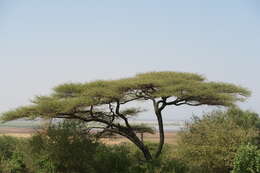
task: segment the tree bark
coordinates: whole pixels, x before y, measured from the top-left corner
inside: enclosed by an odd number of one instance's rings
[[[159,130],[159,138],[160,136],[159,142],[155,156],[155,158],[158,158],[160,155],[161,154],[164,143],[165,136],[164,135],[164,130],[162,117],[161,113],[162,109],[159,109],[159,104],[154,100],[153,99],[153,104],[155,113],[157,118]]]
[[[133,130],[128,128],[123,127],[119,127],[116,129],[107,129],[107,130],[125,137],[128,139],[139,148],[142,152],[147,162],[148,161],[149,161],[153,159],[153,158],[150,152],[148,147],[139,139],[135,132],[131,131]]]
[[[151,154],[147,146],[143,145],[139,147],[141,150],[146,160],[147,161],[151,161],[153,159]]]
[[[148,148],[137,136],[134,132],[131,132],[127,134],[128,136],[127,138],[135,144],[142,152],[147,162],[148,161],[149,161],[153,159],[151,154]]]
[[[160,138],[159,143],[155,156],[155,158],[158,158],[160,155],[161,154],[164,143],[165,136],[164,135],[164,131],[163,122],[160,110],[157,114],[156,112],[156,114],[158,122],[159,130],[159,134]]]

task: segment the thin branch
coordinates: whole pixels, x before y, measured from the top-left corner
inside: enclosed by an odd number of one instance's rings
[[[169,102],[165,102],[166,105],[174,105],[179,104],[177,103],[187,100],[182,98],[181,98],[177,98],[173,101]]]
[[[122,114],[120,112],[120,104],[119,99],[116,103],[116,115],[117,115],[122,119],[124,120],[126,126],[130,129],[131,129],[131,127],[129,123],[127,118]]]
[[[200,103],[197,103],[193,104],[188,102],[184,102],[175,104],[177,106],[184,105],[195,106],[199,106],[204,104]]]
[[[121,102],[119,103],[121,104],[125,104],[132,101],[140,99],[141,98],[134,98]]]

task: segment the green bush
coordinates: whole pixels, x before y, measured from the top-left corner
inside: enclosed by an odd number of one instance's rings
[[[111,146],[100,145],[97,150],[96,154],[95,155],[95,164],[94,166],[97,173],[109,172],[118,173],[131,173],[130,169],[131,169],[133,162],[133,160],[130,155],[130,150],[127,146],[123,145],[119,145]]]
[[[190,173],[228,173],[232,170],[233,166],[233,160],[240,145],[247,143],[251,141],[257,137],[257,130],[255,126],[255,122],[259,120],[259,117],[254,113],[246,111],[242,111],[238,109],[231,109],[227,111],[215,111],[211,113],[205,115],[201,118],[195,117],[193,118],[192,122],[188,123],[186,128],[180,134],[179,142],[176,149],[176,158],[186,163],[190,168]]]
[[[20,151],[20,147],[19,146],[24,144],[24,140],[13,137],[5,136],[1,136],[0,139],[0,173],[24,173],[28,171],[24,162],[23,153]]]
[[[259,173],[260,171],[260,151],[256,146],[248,144],[249,145],[243,145],[240,147],[234,160],[234,168],[232,172],[233,173]]]
[[[143,163],[143,164],[133,168],[135,168],[136,169],[132,169],[139,173],[187,173],[188,169],[186,164],[178,160],[172,158],[170,159],[164,158],[162,159],[157,159],[147,163]]]
[[[99,145],[95,157],[95,169],[97,173],[109,172],[118,173],[187,173],[187,166],[182,162],[172,158],[170,154],[171,146],[166,145],[160,158],[149,162],[145,161],[145,160],[141,152],[134,145],[130,144],[123,144],[119,145],[114,145],[110,146],[104,145]],[[154,143],[146,143],[153,151],[157,145]]]
[[[172,148],[175,146],[171,145],[165,144],[164,148],[160,157],[159,158],[149,162],[144,161],[144,159],[142,153],[135,147],[131,145],[126,146],[130,150],[132,161],[133,159],[132,164],[130,168],[130,172],[133,173],[187,173],[187,165],[181,161],[177,160],[172,157]],[[156,151],[157,144],[155,143],[146,143],[147,146],[151,149],[152,153],[155,153]]]
[[[80,124],[72,122],[65,121],[65,122],[49,127],[45,133],[42,132],[32,137],[28,142],[26,150],[26,162],[31,171],[31,172],[44,173],[77,173],[94,172],[92,165],[94,164],[94,156],[96,151],[97,145],[93,140],[89,134],[83,134],[82,131],[84,127]]]
[[[13,152],[16,148],[19,142],[19,139],[14,137],[6,136],[0,136],[0,156],[1,160],[4,159],[4,160],[9,159],[12,157]]]

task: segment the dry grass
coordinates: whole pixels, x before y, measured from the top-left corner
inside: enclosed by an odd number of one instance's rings
[[[118,136],[111,138],[104,138],[100,140],[106,144],[110,144],[111,145],[115,144],[126,143],[130,142],[129,140],[123,137]],[[166,132],[165,135],[165,143],[170,144],[176,144],[177,140],[177,132]],[[159,140],[159,134],[157,133],[155,134],[144,134],[144,141],[151,142],[158,142]]]
[[[34,132],[34,129],[26,128],[17,128],[1,127],[0,130],[0,136],[7,135],[5,136],[21,137],[31,137]]]
[[[3,135],[11,136],[16,137],[23,137],[25,138],[30,137],[34,134],[35,130],[26,128],[0,128],[0,136]],[[115,144],[126,143],[130,142],[129,140],[123,137],[119,136],[115,136],[115,137],[101,139],[102,142],[106,144],[112,145]],[[170,144],[176,144],[177,138],[177,132],[165,132],[165,143]],[[157,133],[155,134],[144,134],[144,141],[151,142],[158,142],[159,138],[159,134]]]
[[[0,136],[9,136],[23,138],[27,138],[32,136],[32,134],[28,133],[3,133],[5,134],[1,133]]]

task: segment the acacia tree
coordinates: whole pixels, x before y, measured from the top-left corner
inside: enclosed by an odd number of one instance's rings
[[[200,75],[191,73],[175,72],[150,72],[139,74],[133,77],[116,80],[102,80],[84,83],[68,83],[60,85],[54,88],[53,94],[46,96],[38,96],[32,101],[32,105],[20,107],[16,109],[3,113],[2,118],[3,122],[21,118],[26,118],[33,119],[38,117],[45,118],[52,118],[75,119],[80,120],[87,123],[94,122],[101,124],[102,132],[108,132],[121,135],[127,138],[139,148],[143,153],[147,161],[153,159],[149,149],[137,135],[138,131],[143,132],[149,128],[132,125],[129,120],[130,117],[140,112],[141,110],[133,107],[123,108],[125,104],[136,101],[151,101],[154,109],[154,113],[157,118],[160,137],[158,147],[154,157],[157,158],[161,153],[164,143],[164,132],[162,112],[168,106],[176,106],[187,105],[192,106],[209,105],[232,106],[238,101],[243,101],[251,94],[247,89],[231,84],[219,82],[210,82]]]

